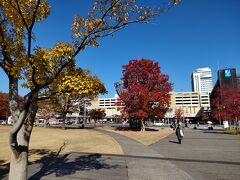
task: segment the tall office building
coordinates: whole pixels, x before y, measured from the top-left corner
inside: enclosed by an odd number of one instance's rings
[[[220,87],[224,87],[224,86],[236,88],[240,88],[239,84],[240,84],[239,82],[240,76],[238,75],[237,74],[236,68],[225,68],[227,69],[222,69],[218,70],[218,82]]]
[[[207,68],[199,68],[195,70],[192,74],[192,90],[193,92],[197,92],[201,94],[207,94],[211,92],[212,90],[212,72],[210,68],[206,67]]]
[[[230,87],[240,89],[240,75],[237,74],[236,68],[225,68],[227,69],[222,69],[218,70],[218,78],[216,83],[213,89],[211,94],[217,93],[217,89],[219,88]]]

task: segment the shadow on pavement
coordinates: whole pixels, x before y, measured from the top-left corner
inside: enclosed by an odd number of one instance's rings
[[[186,137],[183,139],[191,139],[204,140],[221,140],[234,141],[240,141],[240,139],[236,139],[224,138],[200,138],[196,137],[192,138]]]
[[[68,156],[70,155],[70,153],[62,155],[59,155],[67,144],[67,142],[64,142],[62,146],[59,148],[58,152],[54,152],[50,150],[46,149],[31,149],[29,152],[29,156],[34,155],[38,155],[42,156],[41,159],[28,163],[35,169],[30,169],[34,172],[30,173],[34,175],[28,178],[31,180],[40,179],[45,176],[52,174],[54,174],[54,176],[61,177],[68,175],[74,174],[78,171],[89,171],[94,169],[98,170],[99,169],[106,169],[117,168],[120,166],[116,165],[110,165],[106,163],[104,159],[101,154],[80,154]],[[9,172],[9,164],[2,160],[0,160],[0,179],[8,178],[7,177],[7,176]]]
[[[179,144],[179,142],[177,141],[168,140],[170,141],[168,142]]]
[[[144,156],[132,155],[128,155],[124,154],[126,155],[110,154],[103,154],[101,155],[116,157],[128,158],[141,159],[145,159],[162,160],[173,161],[190,162],[202,163],[219,164],[226,164],[235,165],[239,166],[240,164],[240,162],[221,161],[215,160],[204,160],[196,159],[192,159],[174,158],[164,157],[148,156]],[[173,141],[173,143],[177,143],[178,145],[178,142]],[[91,154],[89,155],[93,155],[95,154]],[[81,154],[80,152],[79,154]]]
[[[100,159],[102,155],[98,154],[82,155],[80,155],[74,159],[70,159],[67,157],[71,154],[65,154],[61,156],[56,156],[56,154],[54,153],[50,153],[49,155],[45,156],[39,160],[33,163],[36,164],[40,164],[40,170],[34,174],[30,177],[29,176],[29,180],[40,179],[44,176],[50,175],[51,174],[55,174],[57,178],[58,177],[62,177],[66,175],[69,175],[74,174],[78,171],[88,171],[94,169],[103,169],[118,168],[117,164],[112,166],[105,163],[104,160]],[[38,152],[41,153],[45,153],[45,150],[42,151],[44,152],[40,152],[41,150]]]
[[[225,134],[234,135],[228,132],[217,130],[203,130],[203,133],[208,133],[221,134]]]
[[[0,160],[0,179],[2,179],[7,176],[7,175],[9,171],[9,163],[5,163],[7,162],[3,160]]]

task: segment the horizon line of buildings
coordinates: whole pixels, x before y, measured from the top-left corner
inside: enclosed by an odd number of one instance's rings
[[[240,88],[240,77],[237,73],[236,68],[231,68],[219,69],[217,73],[218,78],[213,88],[212,76],[212,72],[210,67],[200,68],[196,69],[192,72],[191,77],[192,91],[180,92],[173,92],[175,91],[170,92],[171,96],[171,103],[168,111],[166,112],[165,117],[167,119],[172,119],[177,109],[183,109],[183,118],[191,120],[195,120],[200,118],[200,113],[204,111],[209,115],[211,111],[211,107],[210,103],[211,93],[215,91],[216,87],[227,85],[233,87]],[[120,117],[121,114],[119,108],[116,104],[119,98],[117,94],[113,97],[105,98],[100,98],[98,97],[91,101],[91,105],[87,106],[85,104],[85,111],[87,110],[96,109],[100,108],[105,110],[106,116],[105,118],[109,120],[115,120]],[[67,114],[67,118],[77,120],[83,119],[84,120],[89,118],[86,113],[76,112],[72,112]]]
[[[174,118],[175,111],[178,109],[183,109],[183,117],[187,120],[195,120],[200,119],[201,112],[206,112],[209,117],[211,111],[210,100],[210,96],[212,91],[214,90],[212,80],[212,70],[208,67],[203,68],[199,68],[192,72],[191,77],[192,91],[180,92],[170,92],[171,96],[171,104],[168,110],[165,115],[165,119],[170,119]],[[87,111],[93,109],[104,109],[106,114],[105,119],[113,121],[118,121],[121,114],[118,106],[116,105],[119,99],[118,95],[116,93],[114,97],[104,98],[100,98],[98,97],[91,101],[90,105],[85,107]],[[230,80],[235,86],[240,88],[240,78],[237,74],[235,68],[227,68],[225,69],[220,69],[218,72],[218,79],[214,87],[218,84],[229,84]],[[89,120],[88,114],[84,113],[78,112],[67,113],[67,118],[71,120],[75,120],[79,119],[84,120]]]
[[[192,72],[191,77],[192,91],[180,92],[170,92],[171,96],[171,104],[164,118],[173,118],[175,113],[176,109],[183,109],[183,116],[187,119],[199,119],[200,115],[202,111],[206,112],[209,116],[211,110],[210,101],[210,95],[213,90],[212,73],[211,68],[207,67],[203,67],[205,68],[200,68],[196,69]],[[87,109],[91,109],[100,108],[105,110],[106,114],[106,119],[115,119],[116,117],[121,115],[119,109],[116,105],[118,98],[117,93],[114,97],[106,98],[97,98],[93,101],[91,106],[87,107]],[[238,76],[235,68],[228,68],[224,69],[220,69],[218,72],[218,79],[216,83],[228,83],[230,77],[234,78],[237,80],[230,79],[234,83],[236,87],[240,87],[240,77]],[[226,73],[228,73],[228,79],[224,78]]]

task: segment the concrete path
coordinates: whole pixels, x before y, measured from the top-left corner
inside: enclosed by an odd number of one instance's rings
[[[122,147],[124,152],[127,163],[128,169],[128,179],[131,180],[163,180],[167,179],[172,180],[186,180],[193,179],[191,176],[173,164],[166,160],[165,159],[161,154],[147,146],[144,145],[136,141],[116,133],[110,132],[105,131],[104,133],[109,135],[113,137]]]
[[[164,155],[164,157],[189,174],[195,179],[200,180],[224,180],[222,179],[231,180],[240,179],[240,137],[238,136],[227,134],[221,129],[214,130],[210,131],[203,128],[200,130],[196,130],[185,128],[185,136],[181,144],[177,144],[177,140],[175,135],[172,135],[150,146],[153,149]]]

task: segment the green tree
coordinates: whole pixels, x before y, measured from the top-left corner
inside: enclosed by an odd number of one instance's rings
[[[8,77],[9,81],[9,99],[10,109],[14,122],[14,127],[10,130],[9,141],[12,154],[11,157],[9,179],[27,179],[27,171],[29,144],[32,129],[37,110],[37,101],[49,98],[53,95],[55,95],[59,92],[50,91],[52,85],[58,85],[60,89],[68,83],[70,78],[67,74],[73,69],[75,69],[75,57],[88,46],[99,46],[99,38],[108,36],[123,28],[133,23],[148,22],[154,16],[165,11],[148,7],[143,7],[137,6],[136,0],[96,0],[92,8],[88,13],[86,18],[78,16],[75,17],[72,27],[72,42],[59,42],[53,47],[49,48],[45,48],[37,46],[33,46],[32,42],[35,38],[33,30],[37,23],[47,18],[50,14],[50,6],[47,0],[0,0],[0,66],[4,71]],[[25,80],[24,86],[30,90],[24,97],[23,109],[21,111],[18,101],[18,85],[19,79]],[[78,88],[86,89],[86,84],[82,83]],[[170,5],[176,4],[177,0],[173,0]],[[72,78],[78,82],[82,79]]]

